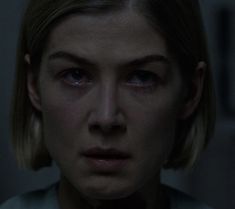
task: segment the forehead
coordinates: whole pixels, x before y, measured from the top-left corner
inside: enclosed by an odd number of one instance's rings
[[[144,53],[148,54],[155,53],[161,54],[166,56],[167,54],[166,44],[164,39],[155,29],[150,26],[142,15],[130,10],[124,10],[124,11],[105,14],[76,14],[70,15],[63,19],[52,31],[49,37],[48,49],[48,53],[59,50],[68,50],[76,54],[77,53],[84,55],[95,56],[107,54],[114,57],[119,57],[123,54],[123,58],[130,59],[132,55],[140,56]]]

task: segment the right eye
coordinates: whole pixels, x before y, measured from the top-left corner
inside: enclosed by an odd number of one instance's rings
[[[82,86],[90,83],[91,81],[87,73],[85,73],[82,69],[76,68],[71,68],[66,70],[61,73],[61,79],[66,83],[73,86]]]

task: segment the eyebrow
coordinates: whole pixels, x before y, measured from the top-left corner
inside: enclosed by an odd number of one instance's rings
[[[170,64],[170,60],[165,56],[160,54],[149,54],[151,55],[146,55],[142,57],[136,58],[124,64],[121,64],[128,67],[129,66],[135,66],[144,65],[148,63],[155,62],[157,62],[169,65]],[[87,59],[83,57],[81,57],[72,53],[64,51],[60,51],[53,53],[47,58],[50,60],[60,59],[64,59],[69,61],[81,64],[93,66],[96,66],[96,64]]]
[[[87,59],[73,54],[69,52],[63,51],[60,51],[53,53],[50,55],[49,55],[48,59],[51,60],[60,59],[64,59],[72,62],[88,65],[95,65],[95,63],[93,63]]]

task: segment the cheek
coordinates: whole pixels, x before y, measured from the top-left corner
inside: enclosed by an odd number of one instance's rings
[[[45,96],[42,101],[47,101],[42,104],[43,108],[42,110],[43,114],[43,127],[44,133],[45,143],[52,158],[58,161],[65,160],[71,161],[71,159],[75,159],[78,152],[78,148],[81,143],[81,139],[83,135],[83,128],[85,125],[83,121],[85,116],[84,113],[83,108],[74,108],[78,105],[72,105],[58,97],[49,97]]]
[[[156,174],[158,176],[162,168],[167,161],[169,155],[172,149],[174,143],[175,135],[175,114],[168,109],[163,107],[162,111],[157,111],[158,108],[151,111],[149,107],[149,110],[135,116],[132,124],[130,124],[130,134],[128,138],[130,141],[129,147],[131,147],[132,153],[135,153],[135,158],[137,163],[133,165],[133,170],[132,176],[136,176],[138,182],[142,182],[143,185],[152,180],[156,178]]]
[[[135,140],[134,145],[136,148],[141,147],[139,149],[142,156],[145,156],[157,160],[161,161],[166,159],[171,151],[175,138],[176,125],[178,120],[178,114],[180,107],[180,105],[176,98],[172,99],[168,99],[160,101],[159,100],[154,102],[154,100],[143,108],[142,107],[142,111],[132,108],[132,124],[130,124],[130,128],[132,128],[132,132],[135,136],[134,138],[140,141]]]
[[[157,113],[154,118],[153,115],[149,116],[146,117],[146,120],[142,119],[140,123],[136,123],[136,129],[135,134],[141,141],[139,146],[141,147],[141,152],[145,152],[146,157],[147,156],[154,157],[153,159],[155,159],[166,158],[170,151],[174,142],[175,136],[175,119],[172,117],[166,117],[166,115],[163,116],[164,113]]]

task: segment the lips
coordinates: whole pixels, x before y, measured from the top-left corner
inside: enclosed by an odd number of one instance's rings
[[[89,149],[82,154],[85,158],[85,162],[91,170],[92,171],[96,173],[103,174],[117,173],[121,171],[127,166],[130,161],[131,155],[128,153],[115,149],[116,148],[104,149],[100,148],[96,147],[97,148],[93,148]]]
[[[104,159],[110,160],[121,159],[126,159],[130,157],[130,154],[127,153],[116,149],[114,148],[104,149],[96,147],[97,148],[93,148],[89,149],[83,153],[84,156],[89,158]]]

